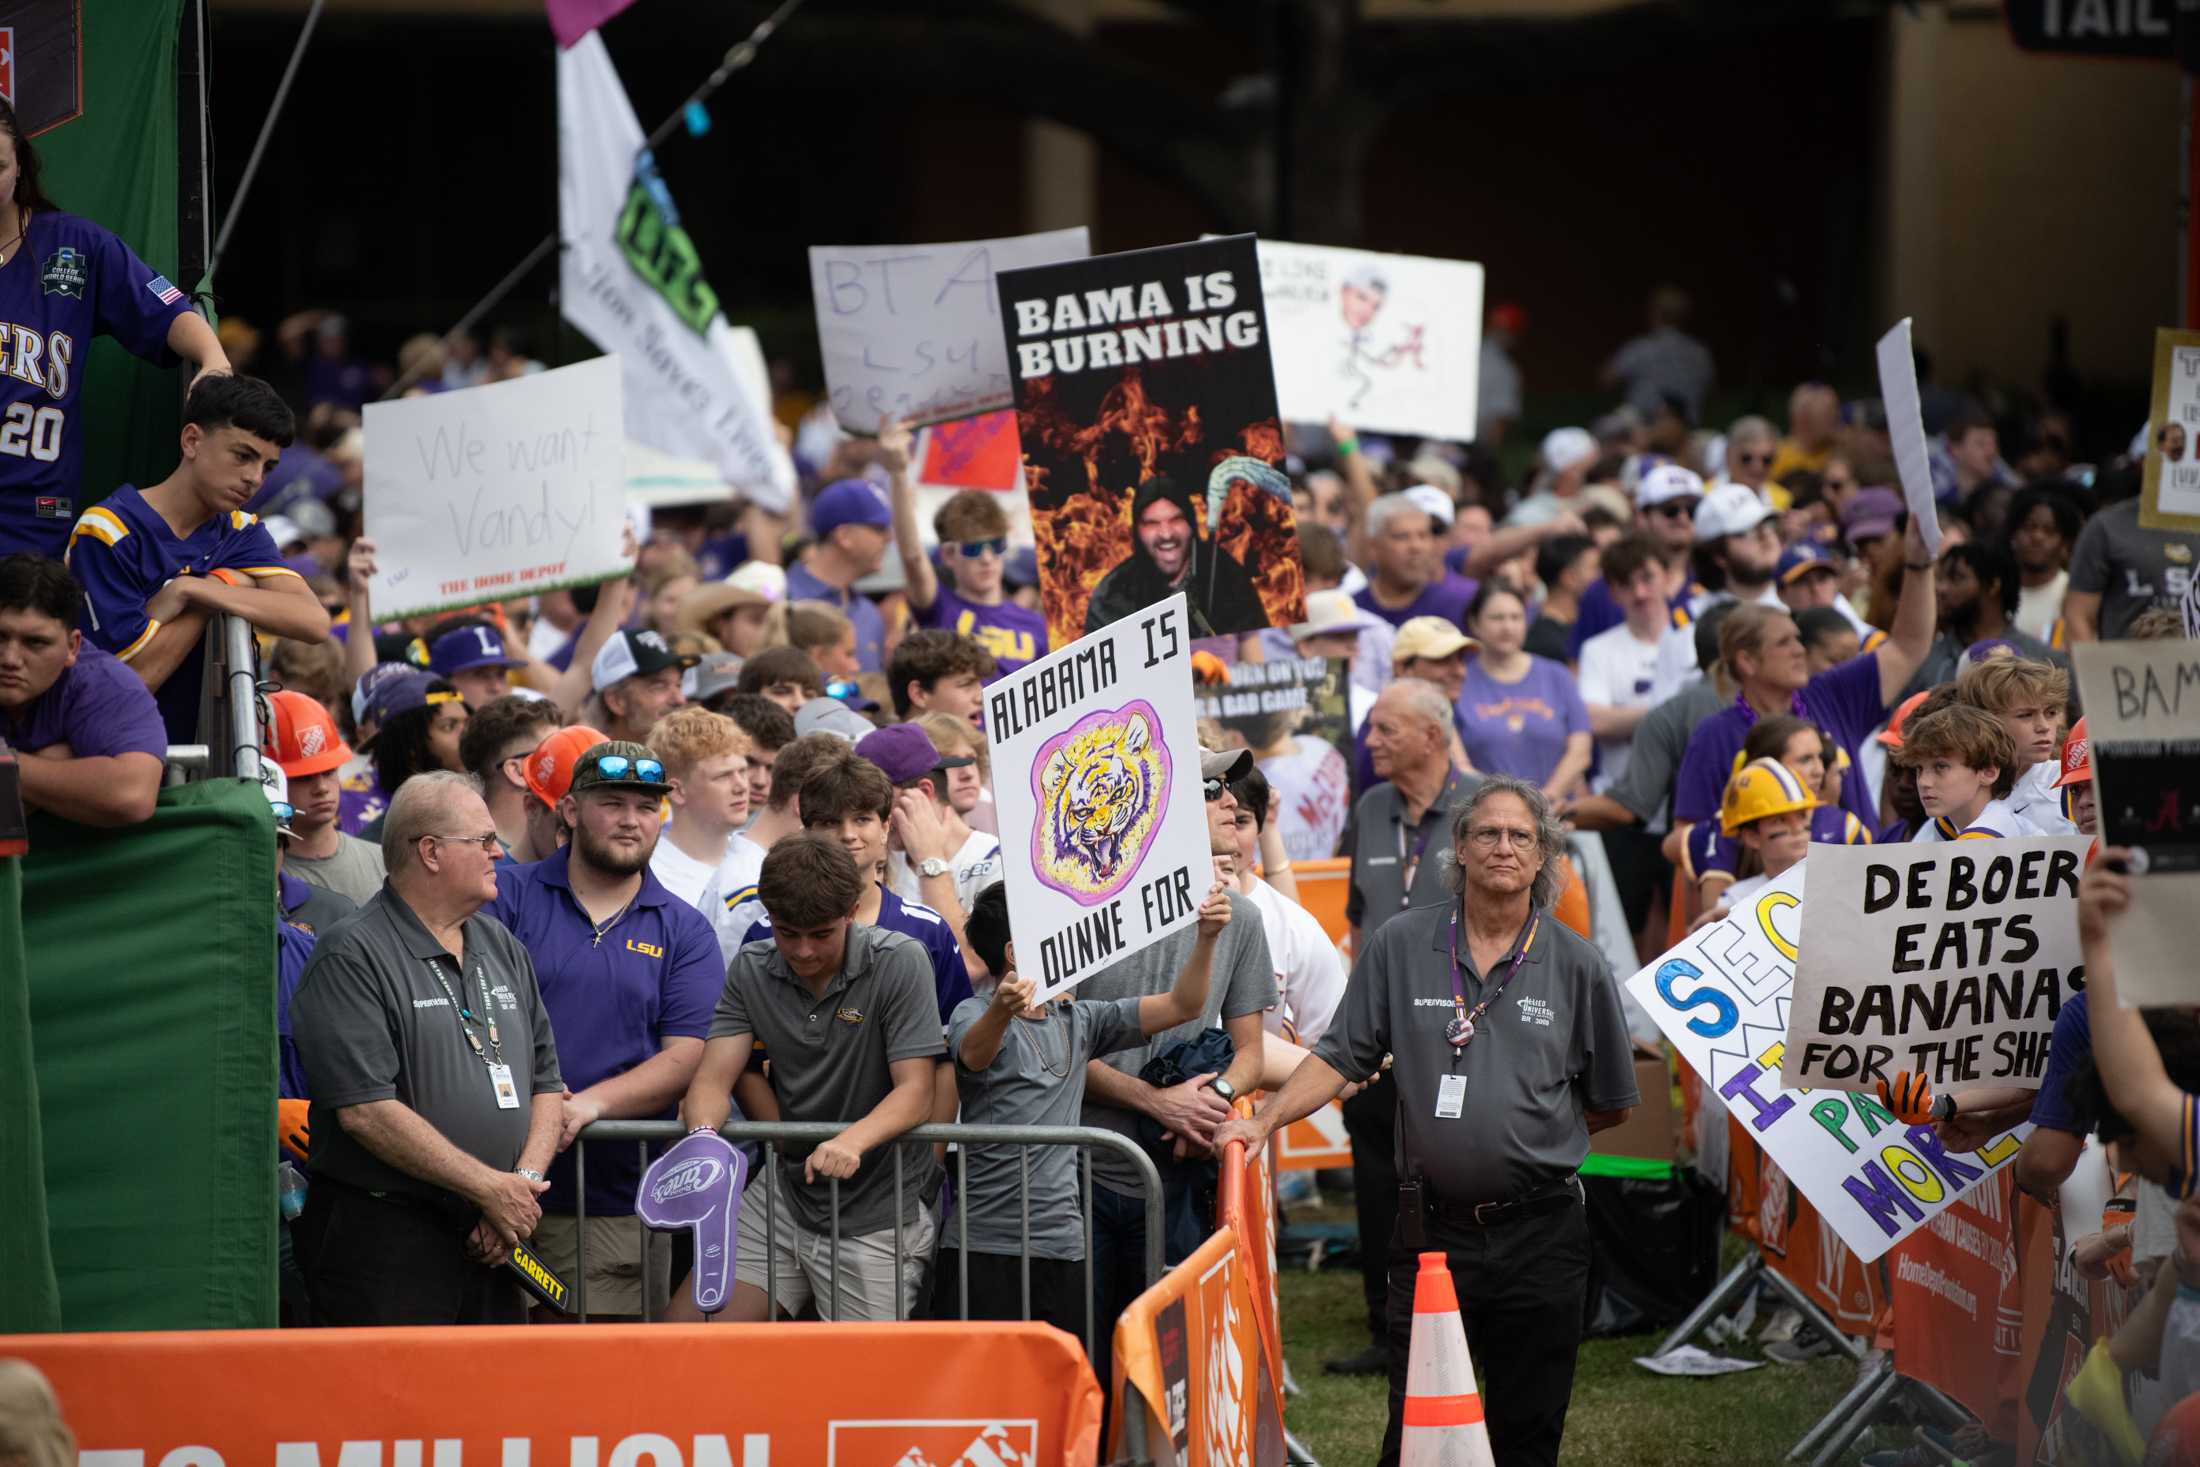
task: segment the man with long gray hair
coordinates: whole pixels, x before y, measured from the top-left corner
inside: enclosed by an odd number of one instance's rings
[[[1590,1242],[1578,1172],[1591,1133],[1621,1123],[1638,1100],[1629,1037],[1615,982],[1601,953],[1550,916],[1561,885],[1562,828],[1536,785],[1493,774],[1461,799],[1449,823],[1445,901],[1410,907],[1366,937],[1343,1002],[1315,1050],[1253,1117],[1221,1127],[1214,1142],[1264,1146],[1273,1131],[1314,1111],[1392,1054],[1402,1169],[1389,1275],[1390,1413],[1382,1464],[1398,1462],[1418,1252],[1441,1248],[1463,1299],[1471,1350],[1486,1372],[1489,1431],[1496,1460],[1505,1467],[1556,1463],[1579,1349]]]

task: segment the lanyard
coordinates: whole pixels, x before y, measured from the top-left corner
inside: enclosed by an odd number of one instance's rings
[[[1437,828],[1432,824],[1420,834],[1409,855],[1403,806],[1401,802],[1398,832],[1398,849],[1403,868],[1400,909],[1404,910],[1411,905],[1414,880],[1428,845]],[[1423,813],[1422,821],[1425,825],[1430,814],[1447,811],[1456,776],[1447,774],[1446,782],[1436,798]]]
[[[1450,933],[1450,978],[1454,996],[1455,1018],[1447,1030],[1446,1038],[1453,1047],[1454,1062],[1476,1035],[1476,1024],[1517,973],[1529,952],[1539,927],[1539,916],[1532,912],[1524,929],[1518,946],[1503,976],[1485,998],[1470,1013],[1467,1009],[1457,943],[1458,911],[1452,913]]]
[[[460,991],[455,994],[434,960],[428,959],[427,966],[458,1017],[463,1035],[474,1053],[488,1065],[501,1064],[501,1048],[500,1035],[485,979],[481,975],[477,960],[475,971],[476,985],[481,991],[484,1014],[476,1016],[463,1002],[464,974],[460,974]],[[484,1023],[488,1038],[488,1049],[486,1053],[481,1039],[469,1024],[469,1020]]]

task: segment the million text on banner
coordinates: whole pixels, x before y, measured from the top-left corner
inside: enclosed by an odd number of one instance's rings
[[[809,256],[819,339],[830,404],[838,424],[852,433],[875,434],[882,419],[903,419],[918,425],[951,421],[1012,406],[1010,369],[999,317],[996,277],[1000,271],[1084,258],[1090,253],[1088,232],[1079,227],[1024,236],[926,245],[811,246]]]
[[[365,406],[365,532],[379,543],[381,567],[370,588],[371,613],[382,622],[614,578],[630,569],[620,552],[624,520],[623,391],[619,358],[608,356],[500,383]]]
[[[1003,273],[999,283],[1044,609],[1054,644],[1063,645],[1182,591],[1196,638],[1304,621],[1304,586],[1253,238],[1234,236]]]
[[[657,167],[601,36],[591,31],[558,55],[561,267],[560,302],[565,317],[625,365],[624,432],[636,442],[677,457],[708,462],[752,501],[775,512],[788,506],[796,486],[793,462],[774,436],[767,384],[744,357],[755,355],[727,322]]]
[[[1287,422],[1325,422],[1334,416],[1358,429],[1461,441],[1475,437],[1484,271],[1477,263],[1264,240],[1257,244],[1265,302],[1273,337],[1278,399]]]
[[[998,679],[986,689],[986,721],[991,744],[1013,939],[1020,973],[1039,984],[1039,1002],[1063,992],[1112,963],[1193,922],[1213,877],[1191,693],[1190,644],[1184,598],[1178,595]]]
[[[1804,874],[1826,847],[1817,847],[1811,859],[1794,867],[1720,922],[1704,926],[1629,980],[1627,988],[1713,1094],[1862,1263],[1869,1263],[1948,1207],[1959,1195],[2012,1162],[2029,1127],[2016,1127],[1971,1153],[1949,1153],[1930,1125],[1903,1125],[1869,1095],[1784,1090],[1780,1081],[1802,923]]]
[[[1925,1076],[1938,1091],[1983,1085],[2037,1088],[2045,1069],[2053,1027],[2062,1004],[2084,987],[2075,903],[2087,839],[2068,836],[1866,846],[1814,845],[1782,1074],[1789,1087],[1867,1090],[1906,1071]]]

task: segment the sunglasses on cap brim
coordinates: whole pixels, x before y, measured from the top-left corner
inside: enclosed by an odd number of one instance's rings
[[[657,784],[664,782],[664,765],[654,758],[633,758],[623,755],[608,755],[597,758],[584,767],[593,769],[605,781]]]

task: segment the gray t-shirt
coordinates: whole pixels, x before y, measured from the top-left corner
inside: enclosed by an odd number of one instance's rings
[[[773,939],[748,943],[734,956],[709,1032],[710,1040],[753,1033],[766,1051],[783,1120],[795,1122],[860,1121],[894,1088],[889,1065],[899,1060],[939,1058],[943,1050],[933,971],[925,948],[909,936],[862,924],[850,925],[843,967],[818,996],[792,974]],[[888,1144],[865,1154],[856,1175],[839,1183],[842,1236],[855,1236],[893,1227],[895,1147]],[[803,1165],[811,1147],[794,1145],[781,1152],[781,1189],[802,1227],[822,1233],[831,1227],[831,1182],[805,1183]],[[912,1222],[938,1176],[929,1144],[902,1142],[902,1220]]]
[[[1399,1100],[1399,1132],[1407,1164],[1443,1202],[1465,1205],[1513,1200],[1577,1172],[1589,1144],[1584,1112],[1630,1107],[1638,1103],[1630,1039],[1616,986],[1602,954],[1547,913],[1540,915],[1518,972],[1482,1019],[1472,1042],[1456,1053],[1445,1036],[1455,1014],[1448,952],[1454,901],[1409,908],[1366,941],[1343,1000],[1314,1053],[1347,1077],[1372,1075],[1390,1052]],[[1436,1117],[1441,1079],[1454,1073],[1467,1080],[1459,1117]],[[1470,1010],[1488,993],[1483,978],[1474,973],[1461,935],[1461,982]],[[1509,957],[1488,978],[1502,979]]]
[[[1899,703],[1914,695],[1954,680],[1961,668],[1962,655],[1969,643],[1958,642],[1953,635],[1943,634],[1936,637],[1918,671],[1894,701]],[[2012,643],[2025,659],[2053,664],[2067,671],[2070,665],[2067,656],[2039,639],[2011,625],[2001,633],[2001,638]]]
[[[990,997],[974,997],[959,1004],[949,1020],[948,1049],[955,1057],[962,1121],[971,1124],[1078,1126],[1089,1060],[1119,1048],[1143,1043],[1136,997],[1049,1003],[1043,1019],[1011,1019],[993,1063],[981,1072],[967,1068],[961,1058],[966,1036],[988,1008]],[[974,1145],[967,1147],[968,1186],[962,1206],[968,1221],[968,1247],[971,1252],[1016,1255],[1024,1252],[1021,1153],[1029,1154],[1030,1254],[1041,1258],[1077,1261],[1086,1256],[1082,1211],[1078,1205],[1076,1148],[1061,1146],[1030,1148]],[[944,1245],[963,1246],[960,1223],[945,1228]]]
[[[310,1169],[316,1175],[372,1191],[396,1192],[435,1202],[458,1214],[471,1210],[461,1199],[380,1159],[344,1129],[336,1113],[339,1108],[393,1099],[411,1109],[460,1150],[498,1171],[515,1167],[530,1128],[531,1097],[563,1089],[552,1032],[528,953],[502,925],[484,916],[463,923],[464,970],[390,887],[384,887],[353,916],[320,935],[291,1002],[291,1030],[312,1087]],[[519,1104],[500,1108],[488,1066],[494,1061],[510,1066]],[[491,1045],[484,1024],[466,1025],[451,999],[475,1014],[493,1013],[498,1043]],[[470,1027],[486,1052],[478,1055],[466,1038]]]
[[[285,869],[313,885],[336,892],[364,907],[381,889],[387,872],[380,846],[340,832],[335,852],[327,858],[309,858],[299,855],[294,848],[284,854]]]
[[[2138,522],[2139,501],[2132,499],[2112,505],[2095,514],[2084,527],[2073,550],[2068,591],[2100,595],[2099,634],[2103,641],[2122,637],[2131,619],[2152,605],[2178,605],[2200,564],[2200,535],[2142,528]]]
[[[1228,892],[1232,918],[1215,944],[1208,1001],[1201,1018],[1149,1037],[1142,1044],[1099,1056],[1101,1061],[1133,1079],[1159,1053],[1229,1019],[1266,1012],[1278,999],[1261,910],[1241,893]],[[1104,1001],[1163,994],[1171,989],[1196,940],[1197,926],[1193,923],[1093,975],[1075,989],[1080,999]],[[1092,1172],[1095,1182],[1116,1193],[1136,1196],[1143,1188],[1134,1166],[1108,1150],[1093,1151]],[[1137,1112],[1094,1101],[1088,1093],[1082,1108],[1082,1124],[1112,1130],[1137,1140]]]
[[[1387,781],[1372,786],[1357,800],[1341,846],[1350,863],[1346,921],[1365,932],[1386,922],[1410,904],[1438,900],[1444,895],[1443,872],[1450,848],[1449,823],[1455,803],[1479,786],[1479,776],[1454,773],[1412,828],[1405,827],[1403,801],[1395,785]]]
[[[1707,677],[1692,682],[1650,711],[1637,725],[1625,774],[1606,791],[1608,796],[1637,815],[1649,831],[1663,829],[1665,812],[1694,727],[1726,705],[1712,679]]]

